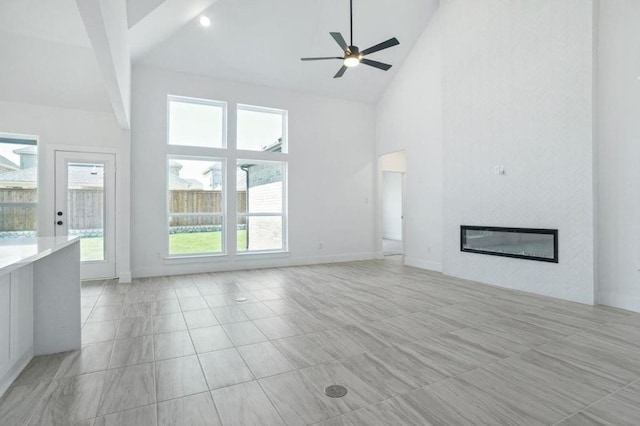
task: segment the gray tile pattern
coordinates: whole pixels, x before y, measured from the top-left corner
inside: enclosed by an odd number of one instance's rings
[[[475,283],[407,267],[393,261],[367,261],[349,263],[139,279],[128,285],[105,280],[83,284],[83,346],[82,350],[35,358],[0,400],[0,425],[233,425],[237,424],[296,425],[426,425],[459,424],[640,425],[640,315],[607,307],[592,307]],[[325,397],[323,388],[334,383],[346,385],[350,392],[341,400]],[[235,302],[238,296],[247,297],[247,302]]]

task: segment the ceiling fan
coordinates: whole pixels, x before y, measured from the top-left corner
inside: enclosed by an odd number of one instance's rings
[[[330,60],[335,59],[343,60],[343,65],[333,78],[341,78],[348,68],[355,67],[361,63],[367,65],[386,71],[387,71],[393,66],[384,63],[367,59],[364,56],[398,45],[399,41],[395,37],[373,46],[362,51],[353,43],[353,0],[350,0],[350,34],[351,42],[348,46],[340,32],[331,32],[330,34],[344,52],[344,56],[340,57],[321,57],[301,58],[302,61]]]

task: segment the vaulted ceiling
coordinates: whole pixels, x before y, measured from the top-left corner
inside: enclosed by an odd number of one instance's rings
[[[332,78],[341,65],[341,61],[300,62],[302,56],[341,56],[341,50],[329,35],[329,31],[339,31],[349,39],[349,0],[128,0],[128,37],[134,64],[145,64],[170,70],[222,79],[297,90],[321,95],[375,103],[397,71],[438,6],[438,0],[405,0],[398,2],[383,0],[354,0],[354,43],[362,49],[396,36],[401,42],[399,46],[371,55],[372,59],[393,64],[394,68],[386,72],[362,65],[349,70],[341,80]],[[78,8],[77,0],[1,0],[0,7],[0,100],[101,111],[113,111],[104,81]],[[212,26],[203,29],[197,22],[203,13],[212,19]]]
[[[134,61],[171,70],[223,79],[297,90],[329,96],[368,102],[376,101],[408,54],[438,6],[438,0],[354,0],[354,43],[363,49],[395,36],[402,42],[399,46],[374,54],[369,58],[395,65],[388,73],[366,66],[348,70],[343,79],[332,79],[341,65],[340,61],[300,62],[300,56],[341,56],[340,48],[329,35],[329,31],[340,31],[348,40],[349,26],[349,0],[219,0],[204,12],[213,21],[209,28],[202,28],[195,19],[187,23],[168,38]],[[157,0],[133,0],[151,2]]]
[[[0,5],[0,101],[18,102],[102,111],[111,111],[111,107],[98,66],[77,7],[75,0],[1,0]]]

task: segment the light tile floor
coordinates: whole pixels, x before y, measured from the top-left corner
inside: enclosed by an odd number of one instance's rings
[[[85,283],[82,290],[83,350],[35,358],[0,401],[0,425],[281,425],[426,425],[431,424],[640,425],[640,314],[604,307],[592,307],[479,284],[407,267],[392,261],[370,261],[353,263],[140,279],[129,285],[108,281]],[[350,390],[344,398],[332,399],[322,393],[329,384],[343,384]]]

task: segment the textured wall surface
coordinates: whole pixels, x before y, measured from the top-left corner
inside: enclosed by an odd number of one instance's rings
[[[405,203],[404,207],[405,263],[412,266],[438,271],[442,270],[442,183],[443,175],[442,146],[442,119],[440,45],[441,20],[439,11],[432,19],[376,107],[376,151],[378,156],[402,150],[406,153]],[[379,219],[379,230],[383,222]]]
[[[636,0],[606,0],[599,3],[598,66],[598,158],[599,192],[598,225],[599,239],[599,294],[601,303],[634,310],[640,312],[640,245],[638,241],[640,234],[640,168],[637,163],[640,158],[640,83],[637,79],[640,74],[640,2]]]
[[[541,0],[537,1],[473,0],[448,0],[442,2],[442,74],[444,153],[444,273],[489,283],[586,303],[594,302],[593,91],[593,2],[588,0]],[[459,225],[482,225],[551,228],[559,229],[559,264],[546,263],[459,252]],[[494,165],[506,165],[506,175],[494,175]]]
[[[307,95],[301,93],[171,72],[138,65],[134,70],[135,87],[132,112],[132,162],[137,165],[132,169],[132,255],[134,276],[153,276],[202,272],[367,259],[374,257],[374,186],[374,109],[372,105]],[[176,148],[166,145],[166,100],[168,94],[227,101],[229,142],[232,147],[235,140],[236,104],[246,104],[287,110],[289,114],[288,130],[289,152],[283,155],[287,159],[288,227],[289,253],[271,255],[221,256],[214,259],[168,259],[166,206],[166,168],[167,154],[177,155]],[[227,203],[227,236],[235,235],[235,214],[232,203]],[[241,153],[230,149],[220,154],[228,156],[228,166],[248,159]],[[236,196],[236,180],[245,174],[227,173],[230,200]],[[280,155],[275,153],[255,153],[261,160],[281,160]],[[189,148],[189,155],[221,155],[212,151]],[[235,245],[232,237],[226,241],[231,248]]]

